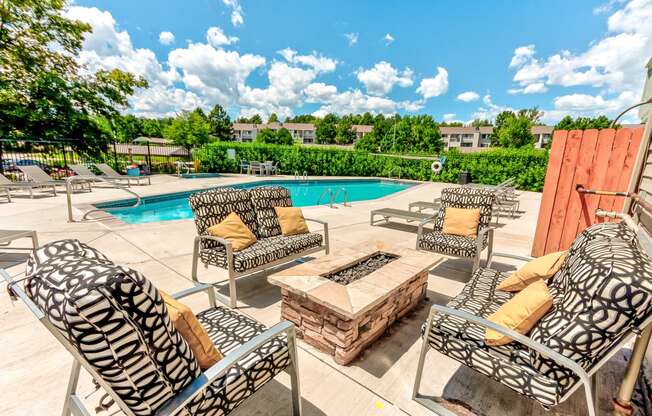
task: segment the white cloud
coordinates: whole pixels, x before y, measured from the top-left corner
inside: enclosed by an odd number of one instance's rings
[[[359,33],[352,32],[350,33],[345,33],[344,35],[348,41],[349,46],[353,46],[353,45],[357,44],[359,37]]]
[[[221,0],[225,5],[231,9],[231,22],[233,26],[238,26],[244,24],[244,13],[240,4],[239,0]]]
[[[598,6],[593,9],[593,14],[598,15],[605,14],[611,12],[615,6],[619,5],[625,2],[627,0],[609,0],[608,2]]]
[[[175,37],[173,33],[168,31],[164,31],[159,34],[159,42],[164,45],[169,45],[175,42]]]
[[[477,93],[473,91],[468,91],[466,92],[461,93],[457,96],[457,100],[464,102],[471,102],[476,101],[480,98],[478,93]]]
[[[481,107],[476,111],[472,114],[472,118],[477,119],[484,119],[493,120],[500,112],[505,111],[516,111],[512,108],[507,106],[503,106],[495,104],[491,99],[491,95],[488,94],[483,97],[483,107]]]
[[[432,78],[426,78],[422,79],[419,86],[416,91],[423,96],[424,99],[439,96],[446,93],[448,90],[448,73],[446,69],[442,67],[438,67],[436,76]]]
[[[358,89],[344,92],[331,97],[330,103],[323,106],[312,114],[320,117],[329,113],[341,114],[360,113],[369,112],[373,114],[383,113],[384,114],[391,114],[395,112],[398,107],[397,103],[389,98],[383,97],[372,96],[365,94]]]
[[[606,13],[618,7],[607,19],[607,34],[601,38],[590,43],[584,51],[576,52],[565,50],[545,58],[538,58],[533,44],[516,49],[510,65],[516,72],[513,79],[520,87],[509,90],[513,93],[530,93],[545,92],[550,86],[565,87],[592,87],[598,89],[594,95],[586,94],[577,94],[563,95],[554,101],[556,109],[548,111],[545,117],[549,120],[558,116],[566,109],[576,116],[583,115],[604,114],[614,117],[618,111],[635,102],[640,96],[645,78],[644,67],[652,50],[652,0],[632,0],[623,5],[622,1],[613,0],[595,9],[595,13]],[[586,104],[578,107],[567,106],[572,100],[581,101]]]
[[[546,111],[542,119],[545,122],[553,123],[567,115],[574,117],[585,116],[590,116],[594,117],[599,115],[606,114],[613,116],[640,99],[639,95],[632,92],[625,91],[610,99],[600,95],[580,94],[571,94],[560,96],[555,98],[553,103],[554,109]],[[630,112],[620,121],[623,123],[636,123],[640,122],[636,112]]]
[[[389,63],[384,60],[375,64],[372,68],[364,70],[360,69],[356,72],[357,78],[365,87],[368,93],[374,95],[385,95],[389,93],[396,84],[402,87],[408,87],[413,85],[414,72],[409,68],[400,71],[396,69]]]
[[[389,45],[394,42],[395,38],[390,34],[388,33],[384,36],[383,40],[384,40],[386,45]]]
[[[337,93],[337,88],[334,86],[319,82],[320,83],[312,83],[307,86],[304,91],[306,95],[306,102],[313,103],[322,103],[330,101]]]
[[[456,116],[456,114],[454,113],[445,113],[447,114],[443,114],[443,120],[446,122],[450,122],[455,120]]]
[[[211,46],[215,47],[219,47],[223,45],[230,45],[239,41],[238,37],[232,36],[227,36],[224,32],[220,27],[210,27],[207,31],[206,37],[207,41]]]
[[[287,62],[297,65],[299,64],[307,66],[312,68],[319,73],[325,73],[335,71],[337,64],[337,60],[325,57],[314,52],[307,55],[300,55],[294,50],[290,48],[287,48],[277,51]]]

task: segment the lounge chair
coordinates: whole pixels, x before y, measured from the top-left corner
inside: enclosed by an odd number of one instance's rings
[[[62,415],[91,415],[76,389],[82,366],[111,398],[125,415],[138,416],[150,415],[223,416],[229,414],[282,371],[289,372],[292,390],[293,415],[301,416],[301,398],[299,388],[295,328],[289,321],[282,322],[269,329],[256,321],[230,309],[216,306],[213,286],[199,285],[172,295],[175,300],[199,293],[208,294],[210,307],[195,315],[224,358],[202,372],[194,354],[172,323],[165,303],[156,287],[140,273],[126,267],[116,265],[100,252],[76,240],[62,240],[48,244],[40,249],[29,259],[24,283],[14,282],[5,270],[0,270],[12,297],[21,299],[35,316],[74,357]],[[26,366],[33,366],[39,363],[22,363]]]
[[[141,185],[141,181],[147,181],[148,184],[151,185],[151,177],[148,175],[137,176],[123,175],[117,172],[111,167],[107,164],[103,163],[96,163],[95,166],[104,174],[106,178],[113,180],[119,180],[126,181],[128,186],[130,186],[133,180],[137,185]]]
[[[200,260],[206,268],[210,265],[227,270],[229,281],[229,300],[220,297],[220,301],[228,303],[231,308],[237,308],[236,278],[254,273],[296,260],[309,254],[324,250],[328,255],[329,249],[328,224],[324,221],[306,218],[306,221],[312,221],[323,225],[323,236],[318,233],[311,233],[288,236],[282,236],[274,206],[285,207],[292,206],[291,193],[284,187],[259,187],[249,190],[224,187],[193,194],[188,199],[193,212],[198,234],[194,242],[192,269],[191,278],[198,283],[197,266]],[[257,242],[243,250],[233,253],[230,241],[207,234],[208,228],[222,221],[232,212],[236,213],[257,237]]]
[[[642,228],[635,232],[623,223],[602,223],[587,228],[574,241],[559,272],[553,276],[549,284],[554,304],[553,309],[541,319],[526,336],[486,320],[488,316],[513,297],[513,293],[500,291],[495,288],[507,276],[490,268],[478,269],[460,293],[445,306],[433,304],[426,323],[412,398],[440,415],[443,410],[433,397],[419,395],[420,378],[429,376],[423,372],[426,355],[431,348],[539,403],[547,409],[563,402],[579,388],[584,387],[588,409],[587,414],[575,409],[578,414],[598,415],[598,372],[620,348],[637,339],[619,395],[623,410],[628,405],[652,327],[652,262],[644,247],[652,247],[650,237]],[[501,346],[489,346],[483,341],[486,327],[512,338],[512,343]],[[521,258],[517,256],[494,253],[495,256]]]
[[[69,168],[76,174],[80,176],[90,177],[97,178],[97,181],[102,181],[102,179],[107,180],[114,183],[118,183],[123,179],[119,178],[114,178],[96,175],[88,166],[84,165],[69,165]]]
[[[29,165],[27,166],[18,166],[18,168],[32,181],[37,183],[46,185],[51,184],[57,186],[66,186],[66,180],[58,180],[52,179],[52,177],[38,166],[34,165]],[[85,187],[88,191],[92,191],[91,184],[89,181],[75,182],[73,186],[83,190]]]
[[[11,199],[10,190],[25,190],[29,191],[30,198],[34,198],[33,190],[36,189],[46,188],[51,189],[54,196],[57,196],[56,189],[56,184],[48,182],[46,183],[41,183],[30,181],[18,181],[14,182],[5,177],[4,175],[0,174],[0,189],[5,190],[10,203]]]
[[[490,263],[493,246],[493,228],[489,227],[491,221],[495,196],[493,192],[484,189],[471,187],[455,187],[442,190],[441,197],[441,207],[436,215],[422,221],[419,225],[417,236],[416,249],[423,250],[458,257],[473,258],[473,270],[478,269],[482,252],[487,248],[487,263]],[[442,233],[446,207],[471,209],[480,208],[481,214],[476,237],[466,237]],[[429,223],[433,223],[433,230],[424,234],[424,226]]]
[[[417,212],[421,212],[426,209],[431,209],[436,211],[440,208],[441,204],[441,198],[436,198],[432,201],[415,201],[408,204],[408,210],[411,211],[416,208]]]

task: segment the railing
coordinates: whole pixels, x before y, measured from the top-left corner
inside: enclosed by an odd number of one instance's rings
[[[344,188],[339,188],[335,191],[331,188],[326,188],[321,194],[317,202],[317,205],[321,205],[324,196],[328,195],[328,206],[333,209],[337,203],[335,201],[340,194],[343,195],[344,200],[342,205],[345,207],[350,206],[348,203],[348,191]]]
[[[398,169],[399,173],[398,174],[398,179],[400,180],[401,178],[402,170],[400,166],[395,166],[391,168],[388,174],[388,178],[391,179],[392,179],[392,175],[395,170]]]
[[[102,177],[78,175],[79,176],[73,176],[66,178],[66,192],[67,204],[68,222],[76,222],[73,217],[72,206],[72,198],[73,184],[76,182],[101,182],[106,183],[117,189],[121,189],[132,195],[136,198],[136,203],[128,208],[135,208],[141,205],[141,196],[126,187],[110,181]],[[109,210],[111,208],[106,208],[104,209],[94,209],[86,212],[82,217],[81,221],[87,220],[88,215],[94,212],[100,212]]]
[[[306,180],[308,179],[308,175],[307,171],[304,171],[303,174],[300,174],[299,171],[294,170],[294,179],[297,180]]]

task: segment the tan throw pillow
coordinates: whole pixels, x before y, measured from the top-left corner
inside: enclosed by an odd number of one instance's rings
[[[538,280],[546,280],[553,276],[561,267],[566,256],[567,251],[560,251],[537,258],[527,263],[501,282],[496,289],[500,290],[514,292],[522,290],[530,284]]]
[[[305,221],[304,217],[300,208],[290,207],[274,207],[276,212],[282,233],[284,236],[288,236],[308,233],[309,231],[308,227]]]
[[[257,241],[256,237],[236,213],[232,212],[221,222],[212,226],[207,230],[210,235],[223,238],[231,242],[233,250],[236,252],[244,249],[252,245]]]
[[[204,370],[210,367],[223,358],[223,356],[210,339],[207,333],[190,308],[172,297],[159,289],[159,291],[166,305],[171,321],[176,329],[189,346],[198,362],[201,369]]]
[[[457,235],[467,237],[476,237],[481,214],[479,208],[475,209],[468,209],[447,207],[445,210],[444,220],[442,230],[442,234]]]
[[[553,304],[553,300],[544,281],[537,280],[518,293],[511,299],[504,304],[494,313],[487,318],[491,322],[495,323],[513,330],[520,334],[527,334],[536,324],[551,308]],[[510,343],[512,339],[491,329],[486,329],[485,334],[485,344],[492,346],[498,346]]]

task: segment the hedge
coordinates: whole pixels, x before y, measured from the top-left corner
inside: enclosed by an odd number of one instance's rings
[[[209,172],[239,172],[240,160],[277,161],[281,173],[290,174],[307,172],[308,175],[329,176],[356,176],[377,177],[400,176],[405,179],[456,183],[460,171],[470,171],[474,183],[497,184],[513,176],[516,187],[523,190],[542,191],[548,158],[548,151],[536,149],[494,149],[480,152],[464,153],[453,151],[442,154],[448,158],[441,174],[434,174],[431,170],[432,160],[403,158],[398,156],[370,154],[366,152],[331,148],[311,147],[298,145],[290,146],[250,143],[224,142],[215,142],[195,151],[193,157],[201,162],[202,170]],[[227,149],[235,149],[235,159],[227,158]]]

